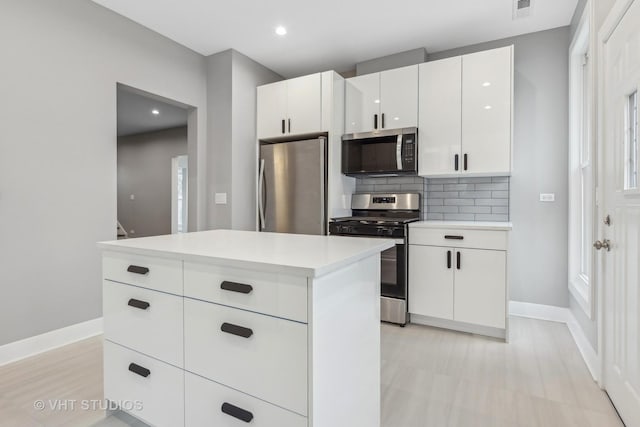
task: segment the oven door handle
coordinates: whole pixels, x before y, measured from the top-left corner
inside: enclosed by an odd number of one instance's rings
[[[403,146],[403,136],[404,135],[400,134],[397,136],[396,149],[396,156],[397,170],[402,172],[403,168],[402,150]]]

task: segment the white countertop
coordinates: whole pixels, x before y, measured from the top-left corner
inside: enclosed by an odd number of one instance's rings
[[[127,239],[98,243],[98,247],[104,250],[180,259],[185,261],[204,262],[213,262],[231,267],[303,275],[310,277],[318,277],[395,246],[394,240],[389,239],[331,236],[316,236],[229,230],[212,230],[208,231],[141,238]]]
[[[512,230],[512,222],[484,222],[462,221],[421,221],[409,224],[410,228],[431,228],[472,229],[481,230],[504,231],[508,231]]]

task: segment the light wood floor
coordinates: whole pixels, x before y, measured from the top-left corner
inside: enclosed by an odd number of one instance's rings
[[[622,426],[605,393],[593,382],[565,325],[557,323],[518,318],[511,318],[511,341],[508,345],[493,339],[413,325],[404,328],[388,325],[382,325],[382,427],[425,427],[429,426],[494,427],[573,427],[595,427]],[[142,425],[128,418],[106,417],[104,411],[87,411],[79,407],[82,400],[102,400],[102,337],[96,337],[5,366],[0,367],[0,427],[65,426],[125,427]],[[78,401],[76,409],[50,408],[54,399]],[[40,411],[33,406],[36,400],[43,400],[48,408]]]

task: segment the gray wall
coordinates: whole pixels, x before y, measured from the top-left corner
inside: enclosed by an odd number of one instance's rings
[[[281,80],[281,76],[238,52],[231,49],[209,57],[207,66],[208,84],[207,94],[209,117],[209,150],[207,162],[207,169],[212,172],[211,189],[208,194],[210,206],[208,221],[209,228],[218,228],[255,230],[256,218],[255,198],[257,169],[256,114],[256,86]],[[227,193],[227,205],[215,205],[214,200],[215,193]]]
[[[116,83],[120,82],[198,108],[197,132],[198,150],[205,150],[206,73],[204,57],[87,0],[3,0],[0,16],[0,50],[2,57],[0,94],[0,246],[0,345],[102,316],[100,254],[94,242],[116,238]],[[205,182],[204,168],[199,168],[198,182]]]
[[[511,44],[515,44],[515,90],[514,165],[511,180],[511,219],[514,228],[511,233],[510,262],[511,279],[510,298],[516,301],[567,307],[569,303],[567,260],[568,256],[568,178],[567,174],[568,154],[568,52],[570,40],[569,27],[555,29],[428,55],[430,61]],[[556,193],[556,203],[539,203],[539,193]]]
[[[425,48],[420,48],[411,50],[373,59],[356,64],[356,75],[362,75],[401,67],[423,63],[427,60],[427,52]]]
[[[121,224],[128,232],[135,231],[129,237],[141,237],[171,234],[172,214],[171,200],[172,194],[172,158],[187,154],[187,126],[176,128],[121,137],[118,138],[117,162],[118,206],[117,215]],[[131,194],[136,197],[131,201]]]
[[[578,3],[570,24],[570,35],[572,40],[576,32],[581,18],[587,4],[587,0],[578,0]]]

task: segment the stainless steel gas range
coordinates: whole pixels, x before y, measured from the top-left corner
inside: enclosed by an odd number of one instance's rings
[[[381,258],[381,317],[383,321],[398,324],[404,326],[408,320],[407,310],[408,286],[408,223],[420,220],[420,193],[407,193],[387,194],[375,193],[373,194],[355,194],[352,199],[352,217],[333,218],[329,225],[329,234],[357,237],[370,237],[390,238],[396,240],[396,246],[382,253]]]

